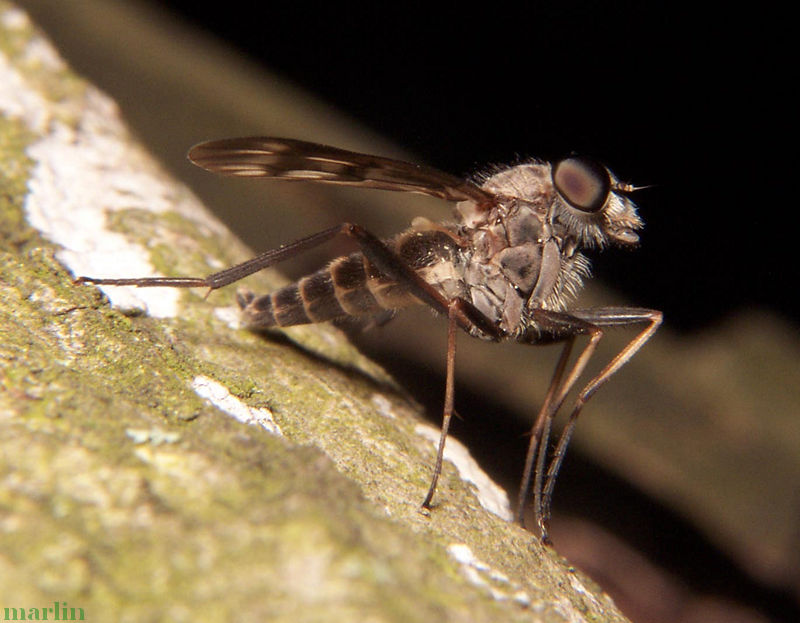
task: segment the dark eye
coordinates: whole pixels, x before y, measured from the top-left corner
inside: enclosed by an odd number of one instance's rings
[[[605,205],[611,186],[611,180],[607,169],[595,161],[585,157],[575,156],[559,161],[554,167],[552,173],[552,180],[561,197],[574,208],[587,212],[597,212]]]

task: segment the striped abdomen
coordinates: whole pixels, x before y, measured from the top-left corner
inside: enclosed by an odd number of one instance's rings
[[[335,320],[352,316],[372,316],[388,310],[398,309],[419,302],[409,291],[408,286],[383,276],[360,252],[337,258],[324,268],[272,293],[239,302],[253,327],[287,326]],[[425,269],[434,265],[455,261],[456,249],[452,236],[440,230],[417,231],[408,230],[387,243],[413,268],[424,273]]]

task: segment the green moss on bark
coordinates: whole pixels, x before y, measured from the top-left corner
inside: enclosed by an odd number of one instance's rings
[[[4,118],[0,124],[0,163],[4,171],[0,241],[0,585],[0,607],[44,607],[56,600],[86,609],[87,620],[252,621],[436,621],[622,620],[608,600],[578,577],[528,533],[483,510],[470,485],[447,462],[431,516],[419,513],[434,457],[432,444],[414,431],[421,421],[417,407],[331,327],[302,327],[264,337],[230,325],[219,307],[232,304],[232,292],[183,292],[177,317],[160,319],[114,310],[96,287],[75,285],[68,270],[57,259],[58,246],[45,240],[24,221],[23,204],[32,164],[24,149],[40,137],[19,119]],[[98,204],[96,217],[140,247],[164,274],[201,275],[244,258],[246,251],[228,234],[201,226],[209,217],[133,209],[108,212]],[[198,395],[192,386],[200,376],[215,381],[244,407],[269,410],[284,436],[240,422]],[[58,119],[65,101],[84,89],[68,71],[43,70],[33,78],[21,67],[30,87],[51,104]],[[34,29],[18,28],[0,41],[11,64],[25,57],[21,37],[36,37]],[[480,562],[458,561],[448,546],[466,544]],[[276,284],[274,276],[250,277],[254,291]],[[0,15],[12,9],[0,1]]]

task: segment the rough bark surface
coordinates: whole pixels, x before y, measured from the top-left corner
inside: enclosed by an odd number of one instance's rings
[[[362,357],[331,327],[304,327],[262,337],[238,326],[231,288],[204,299],[204,292],[75,286],[75,275],[202,275],[245,258],[249,254],[183,187],[169,179],[129,135],[110,99],[72,74],[22,11],[0,0],[0,564],[0,608],[44,609],[56,602],[84,609],[86,620],[155,621],[624,621],[609,598],[528,533],[502,518],[509,512],[504,496],[452,441],[434,510],[427,516],[419,512],[435,454],[431,431],[416,408],[378,367]],[[277,277],[259,274],[249,285],[256,291],[276,286]]]

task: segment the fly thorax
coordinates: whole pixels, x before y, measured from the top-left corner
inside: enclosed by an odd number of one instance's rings
[[[522,328],[525,305],[537,282],[541,266],[542,246],[539,240],[542,233],[542,226],[537,212],[519,201],[506,205],[501,205],[486,212],[478,227],[463,227],[459,234],[469,239],[471,251],[467,259],[465,270],[465,279],[470,301],[483,313],[508,333],[515,334]]]

